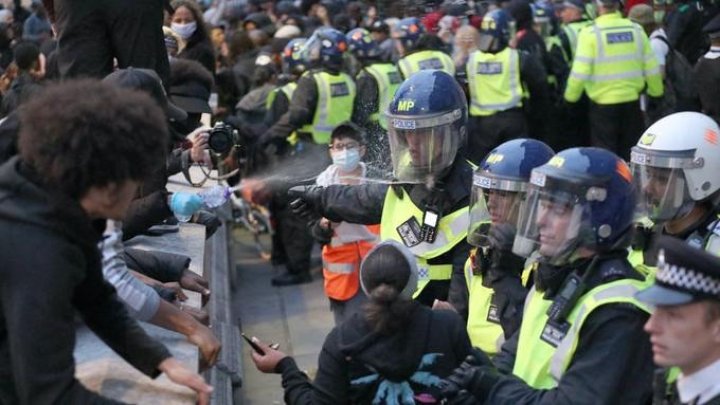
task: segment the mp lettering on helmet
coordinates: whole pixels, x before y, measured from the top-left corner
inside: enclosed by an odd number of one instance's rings
[[[495,30],[496,28],[496,23],[494,19],[492,18],[484,18],[482,21],[481,25],[481,29],[486,30]]]
[[[413,108],[415,104],[414,100],[400,100],[398,103],[398,111],[409,111]]]
[[[648,132],[644,133],[638,142],[642,145],[651,146],[654,141],[656,137],[656,135],[652,133]]]
[[[502,161],[504,157],[502,154],[493,153],[487,157],[486,162],[489,164],[494,164]]]
[[[558,156],[555,156],[549,160],[547,164],[553,167],[560,168],[564,165],[565,161],[566,160],[562,157]]]

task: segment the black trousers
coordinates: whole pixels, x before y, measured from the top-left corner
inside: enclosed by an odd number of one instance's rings
[[[467,155],[466,157],[475,164],[479,164],[491,150],[506,141],[522,137],[528,136],[527,122],[524,113],[520,108],[499,112],[490,116],[470,116],[468,124]]]
[[[625,160],[629,160],[630,156],[630,150],[641,136],[644,129],[644,121],[638,100],[630,102],[608,105],[600,105],[595,103],[591,103],[590,108],[590,126],[591,142],[593,146],[604,148],[612,151]]]
[[[169,77],[169,64],[162,29],[164,4],[165,0],[55,0],[56,28],[58,32],[58,66],[61,78],[88,77],[102,78],[113,71],[113,58],[117,59],[119,68],[131,67],[154,69],[166,84]]]
[[[271,204],[271,212],[275,220],[275,232],[273,244],[272,260],[274,265],[284,263],[288,273],[293,274],[309,273],[311,258],[311,253],[314,242],[309,229],[307,220],[293,213],[289,205],[288,199],[286,195],[286,190],[276,193]]]

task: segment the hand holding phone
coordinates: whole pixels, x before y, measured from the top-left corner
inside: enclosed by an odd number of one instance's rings
[[[252,348],[254,352],[262,356],[266,354],[264,350],[256,343],[253,340],[243,333],[241,333],[241,335],[244,339]]]
[[[277,349],[278,345],[277,344],[267,345],[258,341],[256,338],[248,338],[245,334],[240,334],[253,349],[253,353],[251,355],[253,361],[259,371],[266,373],[280,373],[278,366],[287,355]]]

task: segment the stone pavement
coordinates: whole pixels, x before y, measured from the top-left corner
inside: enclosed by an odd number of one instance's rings
[[[249,336],[255,336],[266,342],[279,343],[281,350],[295,358],[300,368],[307,371],[309,375],[314,376],[317,365],[317,358],[327,333],[334,327],[328,301],[324,294],[320,267],[319,250],[314,248],[312,273],[314,280],[311,284],[278,288],[270,286],[270,279],[282,271],[282,267],[275,268],[268,262],[261,260],[251,244],[251,238],[247,232],[237,229],[233,232],[234,240],[234,257],[238,273],[237,286],[233,298],[233,313],[239,318],[238,323],[242,331]],[[262,374],[256,370],[250,356],[250,347],[246,344],[243,348],[243,386],[241,390],[242,405],[255,405],[284,404],[280,376],[273,374]]]

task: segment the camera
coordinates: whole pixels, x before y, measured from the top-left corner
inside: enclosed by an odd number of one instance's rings
[[[233,148],[234,147],[239,144],[239,136],[238,131],[231,126],[222,122],[217,122],[213,128],[209,132],[208,145],[211,150],[217,154],[224,155],[228,155]]]

